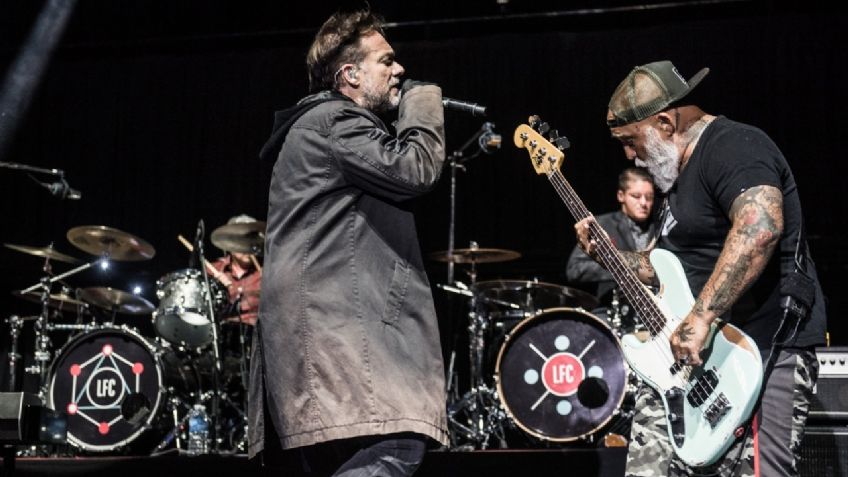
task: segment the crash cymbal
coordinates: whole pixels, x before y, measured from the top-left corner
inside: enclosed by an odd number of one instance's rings
[[[485,263],[509,261],[519,258],[521,254],[515,251],[503,249],[487,248],[465,248],[461,249],[454,249],[453,253],[450,257],[447,251],[440,251],[431,253],[427,256],[431,259],[442,262],[465,263]]]
[[[105,255],[112,260],[121,261],[138,261],[151,259],[155,254],[155,250],[152,245],[140,238],[126,232],[111,227],[91,225],[74,227],[67,232],[67,238],[76,247],[90,254],[98,256]]]
[[[229,252],[234,252],[256,254],[260,254],[264,247],[266,223],[261,221],[229,224],[219,227],[212,232],[210,239],[213,244],[220,249]]]
[[[81,261],[71,256],[66,255],[57,251],[50,246],[46,247],[33,247],[24,245],[6,244],[3,245],[10,249],[35,256],[43,257],[67,263],[78,263]]]
[[[82,306],[83,313],[88,313],[87,304],[63,292],[62,292],[49,295],[48,306],[51,308],[63,311],[76,311],[78,306]],[[41,293],[37,291],[33,291],[25,293],[18,291],[13,291],[12,294],[17,297],[34,303],[41,303]]]
[[[83,301],[107,310],[125,314],[136,315],[142,315],[150,313],[154,310],[154,306],[147,300],[143,297],[109,287],[91,287],[80,290],[80,297]]]

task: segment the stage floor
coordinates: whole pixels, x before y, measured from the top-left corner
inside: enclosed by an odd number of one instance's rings
[[[626,448],[593,448],[587,449],[524,450],[496,450],[461,452],[430,451],[415,477],[478,476],[546,476],[617,477],[623,476]],[[13,475],[23,477],[48,477],[75,476],[98,477],[159,477],[182,476],[225,477],[286,476],[286,469],[260,466],[258,459],[249,460],[244,456],[216,456],[210,455],[193,457],[173,455],[155,457],[131,457],[17,458]]]

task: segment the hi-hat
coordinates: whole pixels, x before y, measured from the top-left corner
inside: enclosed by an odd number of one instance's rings
[[[261,253],[264,247],[266,223],[261,221],[254,222],[227,224],[217,228],[212,233],[210,239],[213,245],[224,251],[231,252],[257,254]]]
[[[76,247],[92,255],[101,256],[106,256],[110,259],[118,261],[138,261],[151,259],[156,254],[153,246],[144,240],[129,233],[111,227],[91,225],[74,227],[67,232],[67,238]]]
[[[447,251],[440,251],[431,253],[427,256],[432,260],[443,262],[464,263],[482,263],[501,262],[513,260],[519,258],[521,254],[515,251],[503,249],[487,248],[463,248],[461,249],[454,249],[452,254],[449,255]]]
[[[81,310],[85,313],[88,313],[87,306],[84,302],[74,298],[63,292],[59,292],[50,295],[48,299],[48,307],[63,311],[77,311],[77,306],[82,306]],[[34,303],[41,303],[42,296],[39,291],[31,291],[23,294],[22,291],[13,291],[12,294],[17,297]]]
[[[125,314],[138,315],[149,314],[154,310],[154,306],[147,300],[143,297],[109,287],[93,287],[80,290],[80,297],[83,301],[107,310]]]
[[[46,247],[33,247],[24,245],[6,244],[4,246],[13,250],[35,256],[43,257],[67,263],[79,263],[80,260],[68,255],[58,252],[50,246]]]

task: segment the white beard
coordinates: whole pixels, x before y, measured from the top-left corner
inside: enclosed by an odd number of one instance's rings
[[[668,192],[676,180],[679,175],[680,156],[676,145],[672,142],[665,141],[661,139],[657,130],[652,127],[648,127],[645,136],[645,149],[648,156],[643,160],[637,157],[635,160],[635,165],[647,168],[652,175],[656,186],[664,193]]]

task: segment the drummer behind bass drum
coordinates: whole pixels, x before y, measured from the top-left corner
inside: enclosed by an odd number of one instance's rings
[[[224,313],[224,319],[231,322],[239,322],[250,325],[255,325],[258,312],[262,271],[254,255],[240,251],[226,250],[226,243],[215,244],[224,250],[225,255],[212,263],[217,273],[213,276],[227,288],[229,306]],[[253,217],[244,214],[229,218],[227,225],[259,223]],[[214,235],[212,243],[216,242]],[[226,225],[220,229],[226,229]]]
[[[608,234],[616,248],[622,251],[634,251],[646,249],[654,236],[655,222],[653,214],[654,188],[652,177],[646,169],[639,167],[628,167],[619,174],[617,199],[620,204],[620,210],[597,216],[596,220]],[[588,291],[594,291],[601,304],[609,304],[611,292],[616,286],[609,272],[583,252],[579,247],[575,246],[567,262],[566,275],[569,283],[585,286]],[[596,290],[590,289],[596,286]]]

